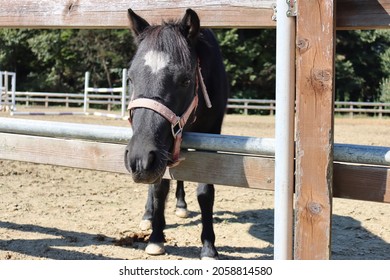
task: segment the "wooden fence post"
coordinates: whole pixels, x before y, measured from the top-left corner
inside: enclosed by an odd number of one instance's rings
[[[4,92],[5,102],[5,106],[8,106],[8,86],[9,88],[8,79],[8,75],[7,71],[2,72],[4,73]]]
[[[350,118],[354,118],[353,117],[354,112],[353,114],[354,105],[352,104],[351,103],[349,109],[350,107],[350,113],[349,114]]]
[[[332,200],[333,167],[334,87],[335,18],[335,0],[298,0],[297,31],[297,84],[296,141],[296,185],[294,259],[330,259]]]

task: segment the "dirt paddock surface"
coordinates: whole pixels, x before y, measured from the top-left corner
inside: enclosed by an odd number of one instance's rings
[[[189,218],[185,219],[178,218],[174,214],[175,197],[173,184],[167,201],[166,214],[166,254],[161,256],[147,256],[144,250],[149,232],[141,232],[138,227],[143,211],[147,193],[147,186],[133,183],[130,175],[85,170],[4,160],[0,160],[0,259],[84,259],[197,259],[201,250],[200,234],[201,228],[199,208],[195,193],[196,183],[186,183],[186,197],[190,213]],[[273,259],[273,192],[251,189],[222,186],[217,185],[214,209],[214,222],[216,237],[216,244],[221,259]],[[332,259],[390,259],[390,204],[358,201],[334,198],[332,241]],[[335,118],[335,142],[390,146],[390,119],[362,118]],[[249,116],[227,115],[222,133],[228,134],[265,137],[274,137],[274,118],[266,116]],[[23,118],[52,120],[70,122],[98,123],[108,125],[127,126],[128,122],[96,117],[76,116],[47,117],[29,116]]]

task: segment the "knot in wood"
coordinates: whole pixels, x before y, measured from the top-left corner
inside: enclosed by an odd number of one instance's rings
[[[316,93],[323,93],[331,89],[332,85],[332,75],[330,70],[322,69],[313,69],[311,73],[311,79],[310,83],[311,83]]]
[[[314,76],[315,80],[319,81],[326,82],[330,80],[331,80],[331,71],[326,70],[322,69],[317,69],[315,70],[314,71]]]
[[[75,9],[77,9],[78,4],[79,0],[68,0],[68,3],[66,5],[65,10],[64,12],[68,14],[72,13]]]
[[[310,212],[311,213],[315,215],[319,215],[322,211],[322,206],[318,203],[314,202],[310,202],[308,205],[308,208]]]
[[[304,38],[301,38],[297,40],[297,48],[298,48],[300,53],[302,53],[306,52],[309,48],[310,44],[309,45],[309,40]]]

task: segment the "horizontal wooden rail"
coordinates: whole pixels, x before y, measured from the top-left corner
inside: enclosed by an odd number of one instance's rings
[[[6,159],[39,163],[122,173],[128,173],[124,166],[123,155],[125,148],[125,144],[104,143],[81,140],[63,139],[14,134],[0,133],[0,159]],[[172,179],[232,186],[255,188],[266,190],[273,190],[274,184],[274,162],[273,158],[250,155],[218,153],[200,151],[184,152],[185,160],[177,167],[168,169],[163,177]],[[390,203],[390,168],[381,166],[352,165],[339,163],[334,163],[334,196],[337,197]]]
[[[45,107],[49,107],[51,105],[49,104],[64,105],[68,108],[70,104],[79,105],[84,103],[84,93],[62,93],[40,92],[15,92],[15,98],[17,103],[23,103],[27,106],[34,105],[44,104]],[[122,97],[119,93],[118,95],[119,91],[116,87],[114,92],[118,93],[112,95],[106,93],[112,91],[105,91],[101,89],[98,91],[92,91],[98,93],[90,93],[87,95],[89,104],[105,105],[121,105],[121,99]],[[9,96],[11,96],[11,92],[8,92]]]
[[[0,118],[0,132],[16,134],[22,134],[55,138],[78,139],[101,142],[124,144],[128,142],[132,135],[132,130],[128,127],[118,127],[98,125],[46,121],[6,118]],[[268,156],[275,156],[275,140],[271,138],[262,138],[239,136],[198,133],[189,132],[185,132],[182,145],[182,149],[194,149],[199,151],[216,152],[220,152],[232,154],[240,154]],[[334,143],[334,161],[347,162],[357,164],[383,165],[390,166],[390,147],[343,144]]]
[[[4,159],[24,161],[114,172],[127,173],[122,160],[126,142],[130,139],[132,133],[130,128],[54,122],[0,118],[0,158]],[[274,183],[274,144],[273,139],[220,135],[207,135],[196,133],[186,133],[184,137],[182,148],[191,150],[182,152],[186,160],[176,168],[168,169],[165,175],[166,178],[189,181],[272,190]],[[335,170],[334,184],[336,196],[341,197],[382,202],[390,202],[390,148],[340,144],[334,144],[334,157],[336,161],[353,162],[348,164],[335,162],[334,166]]]
[[[352,117],[357,113],[369,114],[370,113],[375,114],[381,117],[384,115],[390,115],[390,103],[370,102],[356,102],[336,101],[334,111],[336,113],[348,113]],[[276,109],[276,104],[275,100],[267,100],[245,99],[228,99],[228,109],[237,109],[244,110],[243,113],[247,115],[249,110],[262,111],[269,111],[272,116]],[[265,105],[258,105],[260,104],[267,104]]]
[[[98,88],[88,87],[87,90],[88,92],[92,92],[107,93],[122,92],[123,88],[122,87],[118,88]]]
[[[150,1],[138,0],[129,1],[125,0],[112,1],[98,0],[42,0],[38,1],[30,0],[0,0],[0,27],[27,28],[128,28],[127,9],[131,8],[152,23],[160,23],[162,19],[173,18],[181,18],[186,8],[193,8],[200,16],[202,26],[209,27],[273,28],[277,25],[272,19],[274,12],[272,6],[277,0],[260,0],[256,1],[246,0],[236,1],[228,0],[216,1],[202,0],[198,1],[180,0],[167,1],[163,0]],[[337,29],[362,29],[389,28],[390,0],[337,0]]]

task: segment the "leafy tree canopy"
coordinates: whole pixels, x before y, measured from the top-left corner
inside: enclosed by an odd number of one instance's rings
[[[29,91],[79,92],[83,90],[85,71],[91,71],[91,83],[96,87],[106,87],[119,86],[121,82],[121,68],[127,68],[135,49],[131,33],[127,30],[39,30],[17,29],[0,29],[0,69],[17,72],[17,89]],[[388,87],[390,75],[390,30],[369,31],[337,31],[336,64],[336,100],[345,100],[376,101],[381,100],[382,92],[388,92]],[[214,31],[220,43],[231,85],[231,96],[236,98],[275,99],[275,64],[276,30],[264,30],[223,29]]]

